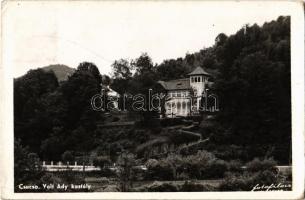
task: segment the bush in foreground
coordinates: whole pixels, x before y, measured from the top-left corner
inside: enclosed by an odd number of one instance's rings
[[[215,187],[211,186],[212,185],[198,183],[190,181],[185,181],[183,184],[175,182],[161,182],[155,181],[155,182],[149,185],[144,186],[137,188],[135,188],[131,191],[134,192],[195,192],[212,191],[216,191]]]
[[[275,170],[275,167],[277,163],[271,158],[267,159],[261,160],[257,158],[254,159],[246,164],[246,167],[248,171],[253,172],[261,171],[266,170]]]
[[[194,192],[211,191],[215,191],[215,188],[213,186],[206,184],[201,184],[190,181],[185,181],[183,185],[180,186],[179,191],[184,192]]]

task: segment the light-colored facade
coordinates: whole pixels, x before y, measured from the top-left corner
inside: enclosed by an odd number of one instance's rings
[[[165,104],[166,115],[167,117],[188,116],[198,113],[202,98],[205,94],[207,90],[207,85],[211,76],[200,67],[197,67],[195,70],[188,74],[188,78],[183,79],[179,79],[168,81],[159,81],[159,82],[167,92],[168,100]]]
[[[101,83],[101,85],[103,92],[106,92],[108,100],[111,100],[112,103],[111,108],[117,110],[119,110],[118,101],[120,97],[119,93],[118,93],[112,89],[111,89],[109,85],[105,86],[104,87]]]

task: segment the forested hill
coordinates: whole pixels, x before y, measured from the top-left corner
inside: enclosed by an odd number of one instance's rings
[[[67,66],[65,65],[58,64],[56,65],[50,65],[42,68],[43,70],[48,71],[53,71],[59,82],[66,81],[70,75],[71,76],[75,71],[75,69]]]
[[[111,78],[102,75],[93,63],[85,62],[81,63],[73,74],[59,85],[56,76],[56,72],[45,71],[41,69],[31,70],[24,76],[14,80],[14,101],[15,137],[21,140],[21,144],[29,147],[31,151],[37,153],[45,159],[60,159],[60,155],[67,150],[82,152],[89,152],[96,148],[117,142],[120,138],[109,138],[108,142],[96,140],[96,136],[100,134],[97,129],[97,124],[104,120],[100,112],[93,111],[90,102],[91,97],[100,92],[101,84],[111,84],[112,89],[120,93],[145,94],[160,80],[166,80],[184,77],[195,67],[201,66],[215,75],[215,85],[209,89],[219,96],[220,111],[216,119],[216,125],[212,130],[211,141],[220,144],[232,144],[259,147],[270,147],[270,154],[280,156],[282,160],[287,159],[289,153],[291,132],[290,75],[290,17],[279,17],[278,19],[259,26],[255,24],[241,29],[231,36],[220,33],[217,37],[213,46],[192,54],[188,54],[183,58],[168,60],[156,65],[147,54],[143,54],[139,57],[130,61],[119,59],[113,63],[112,68],[113,74]],[[125,137],[123,148],[134,141],[134,137],[128,137],[128,133],[124,133]],[[150,121],[151,113],[141,113],[144,120]],[[255,157],[255,152],[251,152]]]
[[[220,33],[215,39],[215,44],[211,47],[202,49],[194,53],[187,53],[184,58],[171,59],[163,61],[157,68],[162,80],[166,80],[185,77],[188,72],[192,71],[195,67],[200,66],[204,68],[212,74],[218,71],[222,66],[226,65],[229,71],[229,66],[233,65],[235,60],[244,56],[245,54],[261,50],[268,55],[271,60],[283,56],[285,56],[282,58],[287,60],[287,55],[279,55],[276,53],[286,53],[284,52],[278,52],[283,48],[289,48],[290,42],[290,17],[283,17],[283,16],[273,21],[264,23],[261,27],[256,24],[251,26],[247,25],[243,28],[239,30],[234,34],[230,36]]]
[[[219,96],[220,111],[217,117],[217,125],[214,131],[213,138],[216,142],[220,143],[235,144],[256,147],[257,151],[249,152],[250,154],[259,151],[263,151],[262,147],[268,147],[264,150],[275,157],[279,160],[288,160],[291,146],[291,87],[290,72],[291,68],[290,51],[290,17],[286,16],[282,16],[275,20],[264,23],[261,27],[256,24],[251,26],[247,25],[239,30],[235,34],[228,36],[221,32],[215,39],[215,44],[211,47],[203,49],[196,53],[188,54],[183,58],[179,58],[175,60],[167,60],[156,67],[160,78],[165,80],[184,77],[194,67],[199,65],[213,73],[215,77],[215,83],[211,90]]]

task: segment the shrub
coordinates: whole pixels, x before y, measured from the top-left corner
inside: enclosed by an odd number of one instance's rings
[[[185,181],[183,185],[181,185],[179,191],[182,192],[195,192],[210,191],[214,191],[215,189],[215,188],[209,185],[205,184],[205,185],[197,183],[190,181]]]
[[[64,182],[59,178],[59,177],[52,173],[45,173],[44,176],[43,174],[39,180],[31,181],[30,182],[28,181],[24,183],[28,184],[41,185],[46,183],[49,184],[55,184],[53,185],[59,184]],[[46,190],[45,188],[41,187],[39,188],[41,189],[31,189],[28,191],[26,192],[45,192]],[[52,189],[52,192],[57,192],[61,190],[56,188]],[[24,192],[25,191],[19,190],[16,191]],[[20,188],[18,187],[17,187],[18,189]]]
[[[264,171],[252,172],[246,172],[242,174],[236,174],[228,173],[228,175],[222,183],[220,184],[219,189],[221,191],[248,191],[252,190],[254,186],[258,184],[260,185],[264,185],[277,184],[283,181],[282,177],[278,176],[271,170],[262,170]]]
[[[273,171],[275,170],[276,162],[271,158],[272,159],[267,159],[261,160],[257,158],[255,158],[255,159],[251,161],[246,164],[247,171],[254,172],[267,170],[271,170]]]
[[[146,162],[146,166],[149,168],[155,167],[158,163],[158,160],[154,159],[150,159]]]
[[[264,185],[269,185],[273,183],[277,183],[279,181],[278,177],[279,178],[273,171],[268,170],[264,170],[264,171],[254,173],[252,177],[251,176],[251,180],[253,184],[253,187],[255,184],[259,184],[261,185],[266,184]]]
[[[231,161],[227,163],[228,167],[228,170],[232,172],[241,172],[242,170],[242,163],[238,160],[231,160]]]
[[[61,157],[64,162],[70,162],[74,160],[74,156],[72,151],[65,151],[62,155]]]
[[[162,127],[171,126],[173,126],[178,125],[183,123],[181,118],[165,118],[160,121]]]
[[[230,176],[226,177],[224,181],[220,184],[219,189],[221,191],[247,191],[251,189],[251,187],[248,183],[249,177],[244,176],[228,175]]]
[[[120,190],[118,186],[114,185],[109,185],[102,191],[105,192],[120,192]]]
[[[109,158],[105,156],[98,156],[94,158],[93,161],[93,165],[96,166],[100,167],[102,170],[105,166],[106,165],[111,163],[111,162]]]
[[[143,143],[149,140],[150,134],[150,132],[143,130],[139,130],[135,129],[135,130],[130,131],[130,136],[134,138],[137,142],[142,143]]]
[[[189,175],[187,173],[183,172],[179,174],[178,174],[176,178],[179,180],[185,180],[190,179]]]
[[[63,183],[69,184],[73,183],[74,184],[81,184],[85,183],[85,181],[84,174],[79,173],[75,173],[75,172],[71,170],[66,170],[68,171],[62,171],[57,173],[57,176],[61,179]]]
[[[148,192],[177,192],[178,190],[177,186],[173,184],[167,183],[154,182],[154,183],[147,188]]]
[[[100,172],[99,170],[99,175],[107,177],[115,177],[116,175],[115,171],[112,170],[108,168],[104,168],[103,170],[102,168]]]
[[[158,161],[153,159],[149,159],[146,164],[147,168],[148,169],[146,178],[148,179],[161,180],[172,180],[174,177],[174,170],[170,162],[169,162],[165,160],[160,160]]]
[[[205,172],[204,175],[205,178],[222,178],[224,177],[224,173],[228,170],[228,167],[226,162],[222,160],[214,160],[216,161],[209,162],[207,168],[204,172]]]
[[[247,160],[249,155],[248,154],[246,150],[242,146],[232,145],[218,145],[217,148],[213,148],[214,151],[215,149],[215,156],[221,159],[225,160],[236,159]]]
[[[210,163],[213,163],[216,159],[214,155],[214,154],[211,153],[204,150],[200,151],[198,151],[196,155],[191,155],[186,157],[184,162],[185,164],[184,168],[186,168],[188,173],[191,178],[198,178],[209,174],[209,168]]]
[[[102,184],[109,184],[109,179],[106,177],[101,177],[100,182]]]
[[[39,182],[41,182],[41,184],[48,183],[48,184],[52,184],[56,185],[57,184],[62,183],[62,180],[58,177],[55,175],[51,173],[46,173],[46,174],[42,176]]]
[[[108,145],[107,147],[106,144],[105,145],[101,145],[96,148],[96,154],[97,156],[104,155],[105,155],[108,149],[107,150]]]

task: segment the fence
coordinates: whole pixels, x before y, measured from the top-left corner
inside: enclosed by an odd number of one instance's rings
[[[44,170],[52,172],[57,171],[97,171],[101,170],[100,167],[96,167],[92,165],[79,165],[77,164],[79,163],[75,162],[72,164],[71,164],[68,162],[64,164],[65,163],[59,162],[58,161],[55,165],[52,160],[50,163],[51,164],[46,164],[46,161],[43,161],[42,163],[42,167]]]

